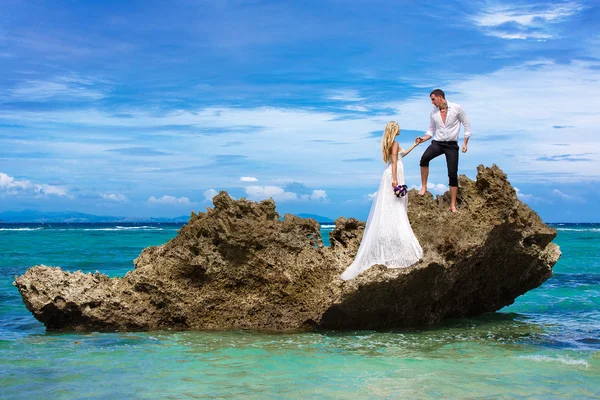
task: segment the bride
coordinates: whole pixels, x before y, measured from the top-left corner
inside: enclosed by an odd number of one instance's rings
[[[384,265],[390,268],[398,268],[409,267],[421,259],[423,254],[422,249],[411,228],[407,214],[407,196],[396,197],[394,189],[405,183],[402,159],[419,143],[414,144],[411,148],[405,151],[394,140],[400,133],[399,124],[391,120],[385,127],[382,140],[382,152],[383,160],[387,165],[380,182],[379,188],[375,195],[368,218],[360,245],[354,261],[341,275],[342,280],[350,280],[373,265]]]

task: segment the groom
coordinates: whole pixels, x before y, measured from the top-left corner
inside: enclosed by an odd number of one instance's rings
[[[447,165],[451,200],[449,210],[457,213],[456,202],[458,183],[458,160],[459,156],[458,137],[460,129],[460,122],[464,127],[464,142],[462,146],[462,152],[467,153],[467,145],[471,132],[470,122],[464,110],[460,105],[446,101],[444,92],[440,89],[435,89],[430,94],[430,99],[435,108],[431,111],[429,128],[423,137],[416,137],[415,143],[421,143],[427,141],[433,136],[433,141],[423,154],[420,163],[421,170],[422,186],[419,192],[421,196],[425,194],[427,190],[427,182],[429,171],[429,162],[444,153]]]

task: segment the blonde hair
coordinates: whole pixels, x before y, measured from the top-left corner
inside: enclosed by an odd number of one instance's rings
[[[391,155],[390,156],[390,151],[393,144],[395,138],[400,132],[399,124],[395,121],[389,121],[385,127],[382,139],[382,152],[383,160],[386,164],[390,159]]]

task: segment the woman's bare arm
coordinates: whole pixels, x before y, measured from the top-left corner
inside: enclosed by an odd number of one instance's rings
[[[404,157],[410,153],[416,146],[418,146],[419,143],[414,143],[409,149],[404,152],[403,157]]]
[[[399,144],[395,141],[392,146],[392,155],[391,153],[392,161],[392,187],[394,187],[398,186],[397,171],[397,165],[399,149]]]

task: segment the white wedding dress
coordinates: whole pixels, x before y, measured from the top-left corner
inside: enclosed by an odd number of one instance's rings
[[[395,196],[392,186],[392,164],[390,160],[384,172],[378,189],[374,198],[359,248],[354,261],[341,275],[342,280],[349,280],[374,265],[382,265],[392,268],[402,268],[411,266],[422,258],[423,252],[421,247],[411,228],[407,214],[407,205],[408,195],[399,198]],[[400,185],[405,184],[404,171],[402,159],[405,151],[400,151],[397,166],[397,178]]]

